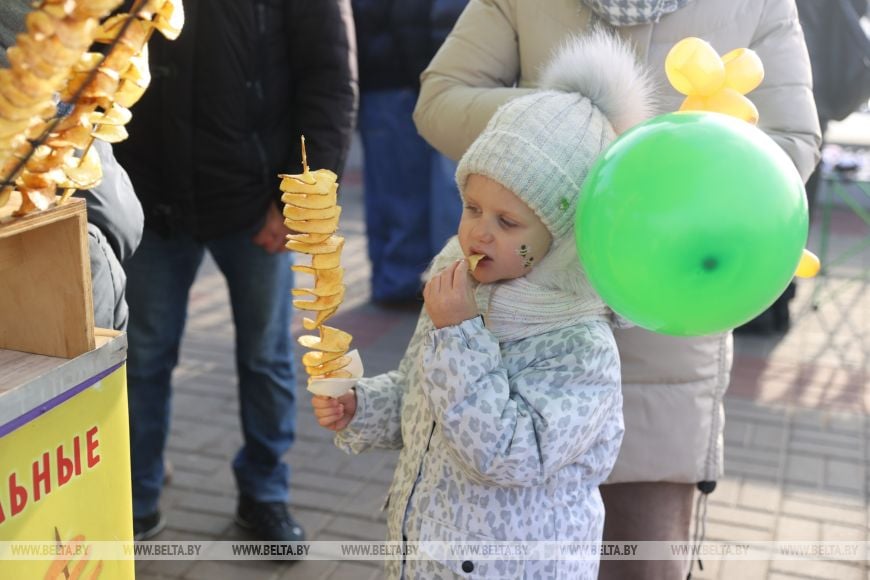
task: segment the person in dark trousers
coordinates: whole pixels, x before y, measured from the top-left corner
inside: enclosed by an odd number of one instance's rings
[[[294,441],[296,401],[290,337],[291,258],[284,248],[285,236],[277,174],[300,168],[300,135],[305,135],[309,165],[341,171],[351,139],[357,101],[355,39],[349,0],[184,0],[185,26],[179,39],[168,43],[155,35],[150,44],[151,86],[134,110],[129,139],[118,147],[117,157],[129,172],[145,210],[146,228],[141,248],[127,265],[130,310],[128,380],[131,430],[134,530],[137,539],[153,537],[166,522],[157,507],[164,477],[163,453],[169,431],[172,369],[176,366],[186,318],[189,292],[206,250],[212,255],[228,284],[235,328],[238,387],[244,443],[232,462],[239,493],[236,521],[261,540],[300,541],[305,533],[287,510],[290,468],[281,460]]]
[[[372,265],[371,291],[373,302],[389,305],[416,303],[422,286],[421,274],[449,237],[455,233],[461,213],[462,205],[454,179],[456,164],[438,152],[419,136],[411,116],[419,93],[419,77],[449,33],[468,0],[352,0],[359,48],[360,87],[361,91],[359,129],[364,153],[365,215],[369,258]]]

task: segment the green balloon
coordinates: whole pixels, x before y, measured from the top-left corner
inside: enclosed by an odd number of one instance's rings
[[[616,313],[649,330],[672,335],[704,335],[734,328],[757,316],[780,295],[794,275],[808,236],[808,211],[802,181],[791,160],[775,142],[755,127],[743,121],[716,113],[680,113],[658,116],[623,134],[602,154],[584,182],[577,208],[575,228],[579,257],[593,287]]]

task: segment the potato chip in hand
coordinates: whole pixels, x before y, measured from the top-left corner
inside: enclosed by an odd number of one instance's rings
[[[486,256],[482,254],[473,254],[466,258],[468,262],[469,270],[473,272],[476,268],[481,259],[482,259]]]

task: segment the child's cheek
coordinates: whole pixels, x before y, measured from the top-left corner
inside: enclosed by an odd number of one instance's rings
[[[529,269],[535,264],[535,253],[532,244],[528,243],[523,243],[517,248],[516,252],[524,269]]]

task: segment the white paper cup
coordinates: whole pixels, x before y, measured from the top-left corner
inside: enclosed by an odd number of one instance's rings
[[[319,379],[310,381],[307,387],[308,391],[316,395],[335,398],[345,394],[353,387],[364,374],[364,368],[360,357],[358,351],[355,349],[347,353],[347,356],[351,357],[351,362],[342,370],[346,370],[351,373],[353,378],[337,378]]]

